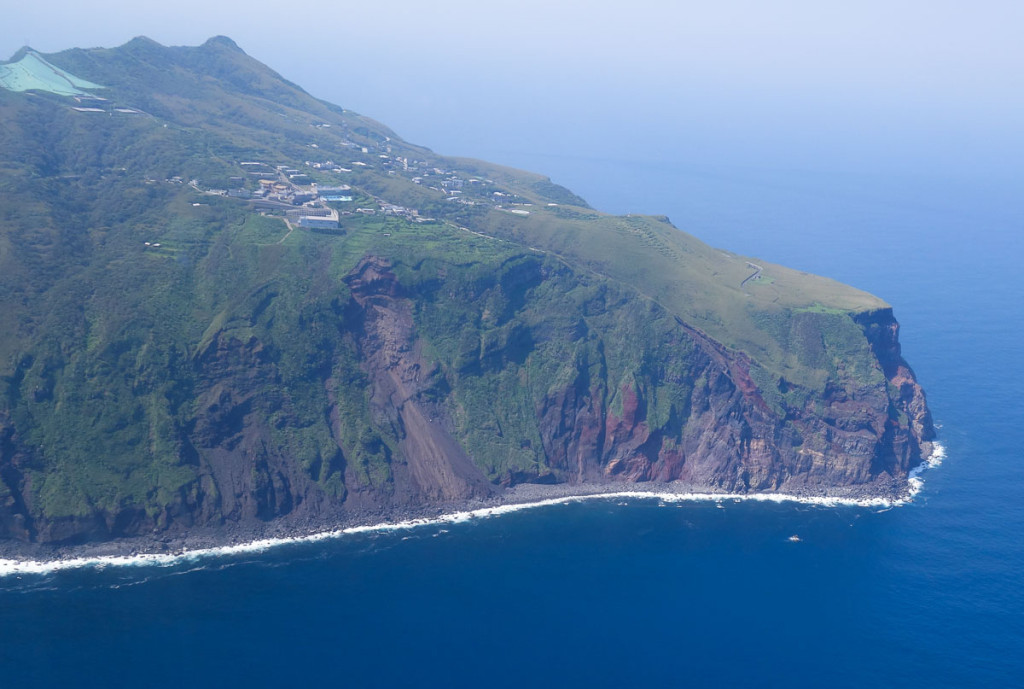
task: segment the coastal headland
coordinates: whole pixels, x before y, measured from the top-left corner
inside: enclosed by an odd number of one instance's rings
[[[658,216],[608,215],[542,175],[436,154],[364,116],[318,100],[219,36],[197,47],[166,47],[142,36],[116,49],[74,49],[46,56],[25,48],[0,70],[0,294],[0,548],[22,559],[60,559],[92,553],[177,552],[312,534],[606,493],[898,502],[913,492],[913,471],[935,455],[935,433],[924,393],[902,353],[894,308],[878,297],[841,283],[707,245]]]

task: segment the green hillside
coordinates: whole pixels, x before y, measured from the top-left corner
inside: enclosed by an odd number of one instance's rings
[[[371,359],[373,294],[352,287],[371,257],[389,277],[388,298],[408,303],[416,338],[416,396],[492,482],[559,473],[537,415],[570,382],[607,397],[607,408],[621,416],[623,399],[639,394],[651,432],[684,434],[699,373],[685,358],[696,342],[716,355],[741,360],[769,411],[780,419],[809,408],[827,390],[886,389],[884,373],[856,316],[888,309],[878,298],[836,282],[710,247],[655,217],[606,215],[543,176],[472,160],[447,158],[407,142],[378,122],[313,98],[220,36],[197,48],[168,48],[141,37],[117,49],[72,50],[42,58],[80,86],[105,85],[89,94],[0,88],[0,421],[5,446],[0,496],[18,524],[102,514],[110,534],[132,529],[116,519],[167,526],[198,505],[217,504],[202,519],[230,519],[216,453],[244,453],[250,465],[236,478],[271,517],[296,508],[296,471],[322,494],[343,502],[355,490],[396,497],[409,420],[380,407]],[[303,213],[334,214],[336,226],[304,227]],[[326,187],[335,190],[302,207],[302,200]]]

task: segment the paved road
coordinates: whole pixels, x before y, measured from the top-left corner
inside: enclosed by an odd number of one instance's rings
[[[763,270],[761,266],[754,264],[750,262],[746,262],[748,267],[756,269],[755,272],[743,280],[740,284],[741,289],[750,281],[760,276]]]

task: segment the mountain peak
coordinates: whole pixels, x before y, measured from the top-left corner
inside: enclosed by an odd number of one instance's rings
[[[244,54],[244,51],[229,37],[222,35],[217,35],[207,40],[203,45],[203,47],[222,47]]]
[[[144,35],[139,35],[127,42],[123,47],[158,47],[163,48],[164,46],[158,42]]]

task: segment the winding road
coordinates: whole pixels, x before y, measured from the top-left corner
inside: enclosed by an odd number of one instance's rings
[[[750,268],[754,268],[755,272],[743,280],[740,284],[741,289],[744,288],[747,283],[761,275],[763,268],[759,265],[748,262],[745,264]]]

